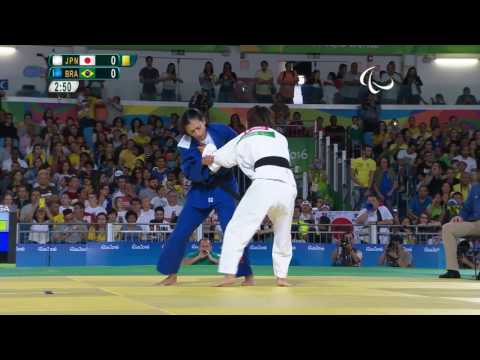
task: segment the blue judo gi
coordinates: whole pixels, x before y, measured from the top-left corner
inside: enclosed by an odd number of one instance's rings
[[[185,253],[188,241],[194,230],[207,218],[211,211],[215,209],[219,217],[221,227],[224,231],[234,212],[236,206],[233,194],[238,193],[237,184],[235,177],[230,169],[223,168],[213,175],[207,166],[201,164],[202,157],[198,148],[199,142],[185,134],[178,144],[181,160],[181,168],[186,178],[192,182],[192,186],[187,195],[185,203],[174,230],[166,242],[158,260],[157,269],[160,273],[167,275],[177,273]],[[237,136],[236,132],[226,125],[210,123],[206,127],[208,133],[218,149]],[[237,274],[238,277],[251,275],[252,271],[250,265],[247,246],[240,262]]]

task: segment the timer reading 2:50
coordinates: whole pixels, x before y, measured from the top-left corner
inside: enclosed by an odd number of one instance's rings
[[[72,93],[76,92],[79,86],[79,81],[52,81],[49,86],[49,92],[52,93]]]

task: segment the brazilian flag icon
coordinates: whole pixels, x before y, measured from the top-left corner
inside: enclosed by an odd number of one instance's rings
[[[80,73],[80,79],[90,79],[95,77],[95,69],[93,68],[85,68],[87,69],[82,69],[82,71]]]

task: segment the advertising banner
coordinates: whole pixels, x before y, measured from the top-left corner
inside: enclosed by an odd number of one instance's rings
[[[17,245],[17,267],[54,266],[115,266],[138,265],[150,265],[155,266],[164,242],[138,242],[91,243],[78,245],[66,244],[45,245],[31,244]],[[311,243],[294,242],[293,247],[293,254],[291,266],[332,266],[332,253],[337,249],[337,244]],[[412,266],[416,268],[445,268],[443,246],[404,245],[405,250],[412,255]],[[255,242],[250,245],[249,253],[252,265],[272,265],[272,242]],[[384,245],[357,244],[353,247],[362,253],[362,261],[360,266],[365,267],[379,266],[379,260],[384,250]],[[198,244],[190,241],[185,254],[198,250]],[[219,255],[221,251],[221,243],[214,243],[212,250]]]

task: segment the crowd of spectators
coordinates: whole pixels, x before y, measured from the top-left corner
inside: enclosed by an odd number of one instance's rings
[[[248,101],[262,103],[281,102],[292,105],[296,86],[300,86],[303,104],[363,104],[369,95],[368,89],[360,84],[360,72],[358,63],[354,62],[349,65],[343,63],[339,65],[337,72],[330,72],[324,77],[318,69],[314,69],[309,73],[300,75],[295,69],[295,62],[287,62],[283,71],[275,78],[268,62],[263,59],[250,84],[240,80],[233,70],[230,62],[225,62],[220,74],[216,74],[211,61],[207,61],[198,78],[199,92],[205,94],[211,102],[241,102]],[[376,68],[374,74],[374,81],[380,85],[385,85],[393,81],[394,85],[390,90],[383,91],[378,99],[381,104],[420,104],[445,105],[443,94],[437,94],[427,102],[422,95],[422,89],[423,83],[415,67],[410,67],[404,75],[397,71],[397,64],[391,60],[384,69]],[[142,87],[141,99],[148,100],[177,101],[181,100],[178,84],[182,84],[183,80],[176,74],[176,68],[174,63],[169,63],[166,70],[162,73],[153,66],[153,57],[147,57],[145,67],[140,70],[139,77]],[[473,105],[478,104],[475,96],[471,94],[469,88],[465,87],[456,101],[456,105]],[[303,83],[299,80],[303,76]],[[249,92],[250,97],[244,95]]]
[[[46,111],[41,122],[33,121],[31,113],[25,113],[23,119],[14,119],[11,113],[0,111],[0,189],[2,203],[18,214],[19,221],[33,224],[27,240],[40,243],[49,242],[47,231],[53,228],[55,241],[76,242],[80,240],[105,241],[107,224],[114,223],[115,237],[130,240],[151,239],[170,232],[182,210],[183,201],[190,184],[180,170],[176,145],[181,135],[177,129],[178,113],[164,119],[151,114],[146,122],[138,118],[127,123],[123,117],[123,107],[119,97],[102,98],[101,84],[82,88],[78,97],[78,120],[69,117],[63,124],[52,109]],[[402,128],[395,119],[387,123],[380,118],[380,104],[406,103],[413,104],[421,102],[421,80],[413,67],[405,77],[395,71],[395,63],[389,63],[385,72],[380,72],[378,82],[394,81],[398,86],[382,93],[381,97],[363,92],[358,85],[358,66],[341,64],[337,74],[329,74],[325,82],[316,70],[304,88],[304,99],[321,102],[325,96],[338,103],[360,104],[358,113],[347,128],[339,125],[336,116],[330,116],[329,125],[324,126],[322,118],[315,119],[316,129],[348,149],[351,159],[352,178],[354,183],[354,210],[369,212],[367,218],[376,223],[384,221],[399,227],[395,230],[405,243],[433,243],[440,226],[456,215],[468,195],[472,183],[478,181],[477,166],[480,155],[480,132],[468,128],[453,115],[442,125],[436,116],[420,124],[413,115]],[[255,99],[260,102],[274,102],[271,107],[275,128],[288,136],[312,136],[314,127],[305,125],[300,112],[291,112],[287,104],[292,102],[293,88],[299,81],[291,62],[275,80],[265,60],[256,74]],[[333,236],[321,230],[331,230],[328,219],[322,213],[334,209],[333,195],[319,161],[314,161],[309,172],[310,193],[308,199],[297,199],[292,228],[294,241],[333,242]],[[233,101],[235,94],[233,88],[237,78],[230,64],[226,63],[220,76],[215,76],[212,64],[208,62],[199,77],[200,90],[190,101],[190,105],[201,109],[207,113],[217,95],[215,86],[220,85],[218,99]],[[183,81],[176,74],[172,63],[162,75],[153,66],[153,59],[147,57],[147,66],[140,73],[144,95],[155,97],[157,93],[156,85],[163,81],[162,100],[171,100],[176,97],[174,84]],[[213,212],[206,222],[207,238],[213,240],[222,238]],[[466,87],[456,104],[477,104],[476,99]],[[271,225],[267,218],[254,239],[263,241],[271,232]],[[238,133],[245,131],[238,114],[233,114],[229,125]],[[100,102],[105,105],[107,115],[99,119],[94,108]],[[85,128],[93,128],[91,139],[86,139]],[[437,96],[434,102],[441,103],[441,96]],[[385,244],[395,237],[391,234]]]

